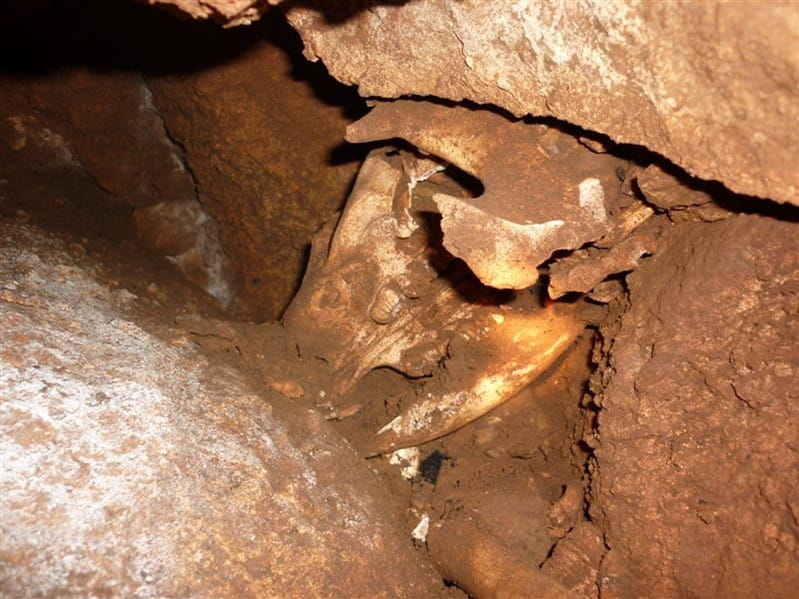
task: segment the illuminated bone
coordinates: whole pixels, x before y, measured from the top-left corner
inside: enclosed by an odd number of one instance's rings
[[[414,377],[439,373],[438,363],[458,342],[472,343],[481,359],[469,357],[469,351],[450,360],[471,363],[471,377],[448,386],[446,376],[436,377],[424,387],[431,394],[391,423],[380,435],[375,452],[415,444],[447,433],[471,421],[510,398],[548,367],[583,328],[583,323],[566,306],[537,314],[527,314],[465,300],[446,277],[440,277],[428,256],[430,243],[418,215],[416,184],[443,168],[438,162],[403,153],[375,150],[366,159],[336,231],[315,241],[310,266],[301,289],[283,319],[294,333],[303,354],[323,358],[335,370],[334,394],[345,394],[366,372],[384,365]],[[457,197],[454,193],[434,193],[432,207],[441,213],[445,245],[454,255],[463,257],[482,282],[501,288],[525,288],[538,279],[537,267],[556,249],[574,248],[605,234],[611,227],[605,205],[605,189],[618,184],[613,159],[591,153],[569,137],[545,127],[512,122],[494,113],[408,102],[381,105],[351,128],[347,136],[359,141],[400,135],[424,151],[454,163],[482,180],[487,191],[477,199]]]
[[[425,152],[440,157],[479,179],[486,191],[479,198],[458,198],[445,194],[437,194],[434,199],[443,218],[444,245],[454,255],[463,259],[484,284],[499,288],[524,289],[538,280],[537,267],[559,249],[575,249],[604,235],[609,229],[606,201],[610,195],[618,193],[620,185],[615,171],[620,162],[611,156],[592,152],[574,138],[547,126],[513,121],[494,112],[405,100],[379,104],[366,116],[348,127],[346,139],[352,142],[366,142],[400,137]]]
[[[471,346],[478,348],[477,357],[466,355],[456,357],[467,363],[463,369],[471,374],[465,377],[457,376],[455,386],[445,382],[443,387],[430,392],[431,385],[423,387],[426,392],[423,400],[413,405],[378,431],[370,456],[421,444],[446,435],[477,419],[514,396],[549,368],[573,342],[585,326],[580,316],[581,304],[567,305],[555,304],[531,314],[495,308],[482,310],[479,317],[470,323],[470,329],[461,331]]]
[[[362,166],[344,212],[328,246],[326,238],[315,240],[309,267],[300,290],[284,316],[284,324],[296,337],[303,355],[317,356],[329,363],[336,372],[333,393],[343,394],[371,369],[387,366],[414,377],[430,374],[438,361],[445,353],[451,333],[471,318],[475,306],[463,301],[447,280],[440,280],[426,257],[430,240],[410,210],[410,196],[416,183],[442,168],[429,160],[415,160],[408,156],[388,156],[385,151],[373,151]]]

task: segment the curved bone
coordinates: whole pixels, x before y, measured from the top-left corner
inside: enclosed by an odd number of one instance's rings
[[[370,456],[421,444],[443,436],[471,422],[510,399],[550,367],[571,344],[584,328],[584,323],[580,318],[578,305],[554,305],[531,314],[496,310],[487,313],[478,323],[479,338],[474,341],[480,344],[482,354],[490,358],[480,365],[469,364],[467,370],[472,373],[470,380],[459,376],[456,389],[445,389],[438,393],[428,393],[426,398],[395,418],[378,432]]]
[[[500,288],[527,288],[539,278],[536,268],[558,249],[575,249],[604,235],[609,227],[605,203],[607,197],[618,192],[619,182],[614,172],[619,161],[606,154],[594,154],[573,137],[546,126],[514,122],[494,112],[405,100],[378,104],[369,114],[348,127],[346,138],[352,142],[365,142],[400,137],[426,152],[441,157],[480,179],[486,192],[478,198],[465,199],[439,194],[433,197],[443,215],[444,245],[454,255],[464,259],[484,284]]]
[[[553,579],[549,578],[536,564],[512,551],[497,537],[486,532],[472,519],[441,520],[431,526],[428,542],[430,556],[439,571],[448,580],[452,580],[472,597],[506,599],[519,598],[574,599],[578,597]]]
[[[436,281],[438,274],[424,257],[430,242],[410,211],[409,187],[441,168],[431,161],[410,162],[378,150],[371,152],[363,165],[325,257],[323,248],[329,238],[318,238],[313,245],[311,262],[300,289],[284,315],[284,324],[295,336],[304,355],[319,357],[328,363],[336,373],[333,393],[344,394],[365,374],[376,367],[388,366],[415,377],[429,374],[445,351],[452,331],[471,319],[472,305],[463,302],[447,280]]]
[[[402,171],[388,162],[380,151],[373,151],[367,157],[358,173],[354,186],[333,237],[328,258],[330,263],[334,263],[354,250],[361,244],[368,228],[378,218],[391,214],[394,196],[402,176]]]

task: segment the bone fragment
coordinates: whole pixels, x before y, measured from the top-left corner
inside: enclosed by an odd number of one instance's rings
[[[353,189],[332,240],[328,260],[334,262],[358,248],[369,227],[378,219],[392,213],[392,206],[395,190],[401,178],[402,172],[381,157],[381,152],[372,152],[366,159],[357,176]]]
[[[653,208],[641,202],[635,202],[623,211],[615,221],[611,230],[595,244],[597,247],[610,248],[630,236],[637,228],[651,217],[655,212]]]
[[[430,393],[421,402],[414,405],[379,430],[370,454],[374,455],[421,444],[443,436],[473,421],[510,399],[549,368],[583,330],[584,324],[578,313],[579,304],[567,305],[552,304],[548,308],[529,314],[506,310],[501,313],[502,318],[492,318],[493,314],[485,315],[481,323],[481,335],[475,339],[488,357],[482,364],[470,364],[471,379],[458,377],[458,389],[445,389],[440,392]]]
[[[654,210],[645,204],[636,202],[618,216],[611,231],[596,243],[594,247],[582,248],[569,255],[555,261],[550,265],[548,291],[550,298],[557,299],[571,292],[587,293],[593,290],[609,276],[634,270],[638,267],[641,258],[654,252],[658,245],[665,219],[653,218]],[[604,294],[600,293],[595,300],[601,298]]]
[[[523,289],[535,283],[538,277],[537,267],[559,249],[575,249],[604,235],[610,228],[605,203],[621,189],[614,168],[621,162],[611,156],[592,152],[571,136],[547,126],[514,121],[492,111],[438,105],[426,102],[403,100],[378,104],[368,115],[348,127],[346,139],[352,142],[365,142],[400,137],[425,152],[440,157],[479,179],[486,191],[477,198],[460,198],[439,194],[434,199],[443,217],[444,245],[452,253],[465,261],[484,284],[499,288]]]
[[[636,235],[623,240],[609,250],[598,250],[578,252],[559,261],[551,266],[548,292],[550,297],[556,299],[572,292],[586,293],[591,291],[610,275],[631,271],[637,268],[642,257],[651,254],[657,246],[657,239],[652,235]]]
[[[514,554],[497,539],[481,530],[475,523],[465,520],[450,520],[436,523],[430,526],[427,542],[431,558],[444,579],[454,582],[475,599],[527,599],[536,598],[559,599],[575,599],[575,595],[545,574],[534,564]]]
[[[457,198],[444,194],[436,194],[433,198],[442,216],[442,229],[444,233],[444,245],[453,255],[468,259],[469,266],[481,281],[490,281],[494,288],[526,288],[538,280],[538,263],[533,253],[542,247],[548,247],[545,253],[551,254],[563,242],[558,233],[566,223],[560,219],[526,225],[514,223],[491,215]],[[467,248],[460,244],[465,240],[469,243]]]

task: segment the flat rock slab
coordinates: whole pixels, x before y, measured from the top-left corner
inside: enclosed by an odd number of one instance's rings
[[[795,81],[799,80],[799,13],[792,3],[654,3],[635,0],[589,0],[582,2],[538,2],[531,0],[421,0],[413,2],[333,2],[317,0],[288,8],[289,20],[303,37],[308,58],[322,60],[333,76],[345,83],[358,85],[360,95],[387,98],[416,95],[497,105],[517,115],[551,116],[609,136],[615,141],[646,146],[699,177],[721,181],[733,191],[796,203],[799,186],[795,157],[799,152],[799,92]]]
[[[158,337],[136,319],[136,305],[143,300],[123,289],[114,289],[99,280],[93,268],[70,255],[61,241],[36,229],[0,220],[0,463],[0,594],[5,596],[266,597],[417,597],[434,595],[435,583],[418,562],[408,539],[388,522],[369,473],[350,448],[321,421],[298,407],[289,428],[235,370],[210,363],[182,336]]]

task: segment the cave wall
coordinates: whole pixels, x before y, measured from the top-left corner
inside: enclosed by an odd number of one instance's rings
[[[799,469],[796,424],[799,420],[796,374],[799,370],[796,341],[799,336],[799,239],[796,221],[755,215],[741,215],[716,223],[689,223],[678,226],[655,256],[629,277],[630,297],[602,327],[602,358],[595,379],[599,439],[591,495],[591,515],[603,530],[611,554],[600,577],[621,596],[790,597],[799,583],[796,561],[799,535],[796,473]]]
[[[312,84],[318,83],[318,72],[310,82],[307,66],[294,64],[283,48],[260,39],[235,60],[222,66],[189,74],[177,73],[148,78],[155,102],[172,136],[185,149],[187,162],[196,180],[199,199],[220,228],[220,236],[235,276],[238,309],[257,319],[277,319],[299,286],[311,237],[342,204],[357,168],[361,150],[341,148],[344,127],[356,113],[347,115],[340,106],[342,99],[353,100],[351,95],[338,91],[320,100]],[[274,37],[287,33],[274,17],[265,25]]]
[[[797,584],[796,425],[795,369],[797,241],[795,212],[740,196],[733,208],[749,212],[711,224],[692,214],[680,216],[657,254],[624,280],[628,288],[602,326],[591,403],[599,416],[583,441],[595,451],[590,478],[590,513],[610,551],[603,559],[599,579],[607,596],[789,596]],[[797,194],[797,18],[792,6],[712,3],[670,5],[634,2],[549,4],[422,0],[414,2],[289,3],[287,16],[302,35],[308,57],[321,60],[339,80],[357,85],[362,95],[389,98],[418,95],[496,105],[515,114],[553,117],[626,143],[643,145],[700,178],[717,180],[733,191],[798,205]],[[0,177],[6,207],[12,191],[29,185],[54,206],[94,193],[96,201],[82,213],[96,217],[103,204],[120,230],[161,202],[198,204],[215,225],[230,264],[236,314],[259,320],[277,316],[295,289],[309,235],[339,207],[355,168],[349,156],[331,153],[354,115],[313,99],[313,86],[269,38],[273,15],[227,44],[221,29],[205,37],[185,32],[198,24],[182,23],[157,28],[144,68],[131,68],[131,57],[87,59],[99,46],[76,44],[92,52],[51,62],[35,76],[2,75],[0,105],[8,116],[0,122]],[[174,6],[191,16],[231,24],[249,23],[267,6],[263,3],[179,0]],[[58,24],[63,10],[51,16],[50,50],[72,46],[76,34]],[[173,231],[160,231],[148,245],[169,252]],[[96,23],[120,17],[88,11],[81,16]],[[60,192],[66,179],[74,194]],[[76,67],[83,60],[97,69]]]
[[[1,44],[5,54],[0,70],[0,189],[6,214],[23,208],[55,226],[89,233],[92,227],[109,237],[136,236],[151,250],[171,257],[191,280],[212,293],[238,317],[263,321],[278,318],[299,284],[311,235],[342,205],[362,153],[340,148],[346,124],[363,109],[357,94],[332,85],[322,66],[309,65],[301,58],[296,33],[275,13],[249,29],[223,30],[211,24],[181,22],[168,15],[136,5],[104,6],[98,2],[82,1],[18,17]],[[152,42],[142,48],[135,36],[147,32]]]
[[[799,153],[799,53],[799,19],[793,4],[707,2],[655,3],[636,0],[548,2],[502,0],[498,2],[432,0],[389,2],[354,0],[335,2],[317,1],[285,4],[289,20],[302,35],[308,59],[321,60],[338,80],[357,85],[361,95],[388,98],[417,95],[497,105],[516,115],[550,116],[607,135],[616,142],[643,145],[701,178],[721,181],[732,191],[796,204],[799,178],[795,156]],[[195,18],[212,18],[230,25],[253,20],[268,5],[250,0],[205,0],[158,2],[173,5]]]

